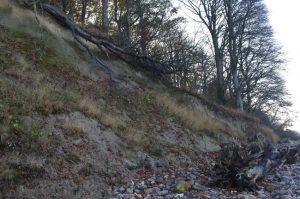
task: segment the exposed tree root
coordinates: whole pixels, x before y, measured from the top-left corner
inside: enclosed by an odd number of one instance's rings
[[[117,57],[129,64],[135,66],[142,67],[147,70],[152,72],[155,75],[162,80],[167,80],[166,75],[165,77],[166,71],[166,67],[162,64],[146,56],[141,56],[137,55],[127,52],[123,49],[115,45],[111,42],[103,38],[99,38],[94,36],[88,32],[84,30],[77,25],[67,17],[55,7],[51,5],[47,4],[41,4],[42,9],[50,14],[64,26],[72,31],[73,35],[77,42],[79,42],[86,50],[93,59],[100,65],[101,65],[110,76],[111,77],[112,72],[110,68],[103,63],[88,47],[82,40],[83,39],[97,46],[101,50],[104,48]]]
[[[215,173],[217,177],[216,184],[222,187],[237,187],[237,189],[254,191],[258,189],[257,182],[258,179],[262,179],[267,174],[274,169],[277,168],[286,163],[292,163],[297,160],[297,156],[300,151],[300,146],[294,147],[295,148],[277,149],[277,148],[265,143],[254,142],[246,146],[240,146],[234,143],[228,144],[223,145],[221,152],[220,162],[216,164],[215,169]]]

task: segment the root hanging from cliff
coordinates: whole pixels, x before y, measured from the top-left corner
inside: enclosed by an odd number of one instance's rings
[[[268,173],[275,169],[280,168],[284,164],[293,164],[297,159],[300,152],[300,145],[295,147],[289,148],[279,149],[275,146],[265,143],[254,142],[247,145],[241,146],[234,143],[226,144],[222,146],[220,158],[219,162],[215,165],[214,172],[217,179],[215,182],[218,186],[226,188],[231,187],[235,187],[241,190],[245,190],[254,191],[259,189],[257,182],[259,179],[263,179]]]
[[[66,16],[57,8],[51,5],[47,4],[40,4],[43,10],[48,13],[52,16],[62,25],[72,31],[73,36],[78,43],[83,46],[90,56],[108,73],[111,79],[112,74],[112,70],[95,55],[83,41],[84,40],[93,44],[97,46],[99,50],[105,49],[112,54],[125,62],[133,66],[140,67],[144,68],[145,70],[149,71],[158,78],[166,83],[167,81],[167,76],[166,67],[162,64],[156,61],[149,57],[137,55],[126,51],[104,38],[99,38],[94,36],[85,30],[81,28]]]

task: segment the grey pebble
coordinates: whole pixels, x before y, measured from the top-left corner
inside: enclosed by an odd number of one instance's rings
[[[160,196],[164,196],[168,194],[170,192],[167,190],[161,190],[163,191],[159,191],[157,194]]]

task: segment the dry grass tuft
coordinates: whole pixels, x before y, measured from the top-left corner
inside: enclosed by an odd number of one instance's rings
[[[182,94],[181,95],[181,96],[186,95],[194,98],[200,101],[202,105],[206,106],[207,107],[216,114],[222,116],[222,117],[226,117],[241,121],[243,120],[247,122],[259,122],[259,119],[251,115],[244,112],[241,112],[232,108],[227,107],[216,103],[206,98],[205,96],[195,93],[181,89],[173,88],[173,92]]]
[[[62,128],[64,132],[67,136],[78,138],[84,137],[85,134],[83,129],[76,124],[75,122],[68,120],[66,120],[62,126]]]
[[[273,131],[273,130],[267,127],[261,126],[259,129],[261,133],[273,142],[278,142],[280,140],[280,136]]]
[[[72,107],[73,103],[78,95],[69,90],[65,90],[48,82],[46,76],[39,73],[32,73],[30,77],[25,75],[21,71],[15,70],[18,78],[20,78],[22,81],[20,81],[8,78],[1,78],[0,81],[1,86],[0,89],[0,95],[1,93],[0,101],[9,103],[11,107],[15,107],[19,109],[19,112],[30,112],[34,111],[39,112],[46,115],[51,114],[62,113],[68,110],[68,108]],[[27,84],[21,82],[27,80]]]
[[[103,123],[105,125],[112,128],[112,129],[120,131],[120,129],[121,129],[125,128],[126,125],[125,124],[119,117],[120,116],[113,115],[110,113],[104,110],[97,101],[90,99],[92,98],[85,97],[81,99],[80,99],[78,103],[78,104],[80,111],[81,111],[97,119]]]
[[[102,118],[103,116],[103,114],[101,110],[101,107],[93,100],[90,98],[87,97],[80,99],[78,104],[80,109],[85,113],[92,116],[96,118]]]
[[[145,133],[146,132],[130,127],[123,133],[123,134],[130,143],[138,144],[140,146],[146,146],[150,144],[150,141],[148,137]]]
[[[280,135],[272,129],[269,127],[263,125],[259,123],[247,122],[249,123],[244,123],[245,126],[241,128],[244,130],[242,130],[245,136],[243,137],[253,138],[251,137],[258,134],[258,133],[263,135],[267,140],[272,142],[275,143],[279,141],[280,139]]]
[[[241,120],[243,120],[251,122],[257,122],[255,123],[259,122],[259,119],[255,117],[248,113],[239,111],[235,109],[223,106],[219,106],[220,111],[222,112],[224,116],[228,116],[234,119]]]
[[[50,114],[61,113],[65,111],[66,107],[68,107],[68,103],[67,98],[71,98],[67,96],[64,96],[69,94],[64,92],[64,91],[54,87],[49,84],[43,84],[32,86],[34,87],[27,86],[17,82],[14,82],[7,80],[2,81],[2,82],[0,91],[2,95],[2,99],[7,102],[13,107],[18,107],[27,112],[30,111],[36,111],[45,114]]]
[[[156,96],[156,100],[158,104],[166,108],[169,113],[179,118],[184,124],[192,129],[197,132],[202,133],[204,132],[209,133],[226,133],[233,134],[234,132],[235,131],[230,131],[229,126],[224,123],[220,121],[215,118],[212,118],[209,114],[204,111],[200,112],[200,110],[194,110],[183,105],[179,104],[175,102],[174,98],[173,98],[166,94],[162,95],[163,94],[157,94]]]
[[[130,125],[123,121],[124,118],[121,118],[121,117],[104,110],[97,102],[98,101],[93,100],[90,98],[85,97],[79,101],[79,109],[86,114],[93,117],[97,119],[103,124],[113,129],[118,136],[124,139],[129,143],[139,146],[143,147],[147,147],[151,144],[149,137],[143,129],[136,129],[138,128],[131,125]]]

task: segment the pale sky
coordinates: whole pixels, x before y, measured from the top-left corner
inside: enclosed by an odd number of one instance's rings
[[[300,0],[264,0],[269,10],[270,14],[269,16],[272,27],[273,26],[275,33],[275,37],[282,46],[286,54],[289,61],[286,67],[287,71],[285,75],[287,83],[286,85],[291,95],[291,99],[294,105],[292,109],[294,112],[298,112],[298,118],[300,111],[300,11],[299,13],[300,6]],[[296,130],[300,133],[300,120],[299,118],[294,122],[294,126],[292,129]]]

